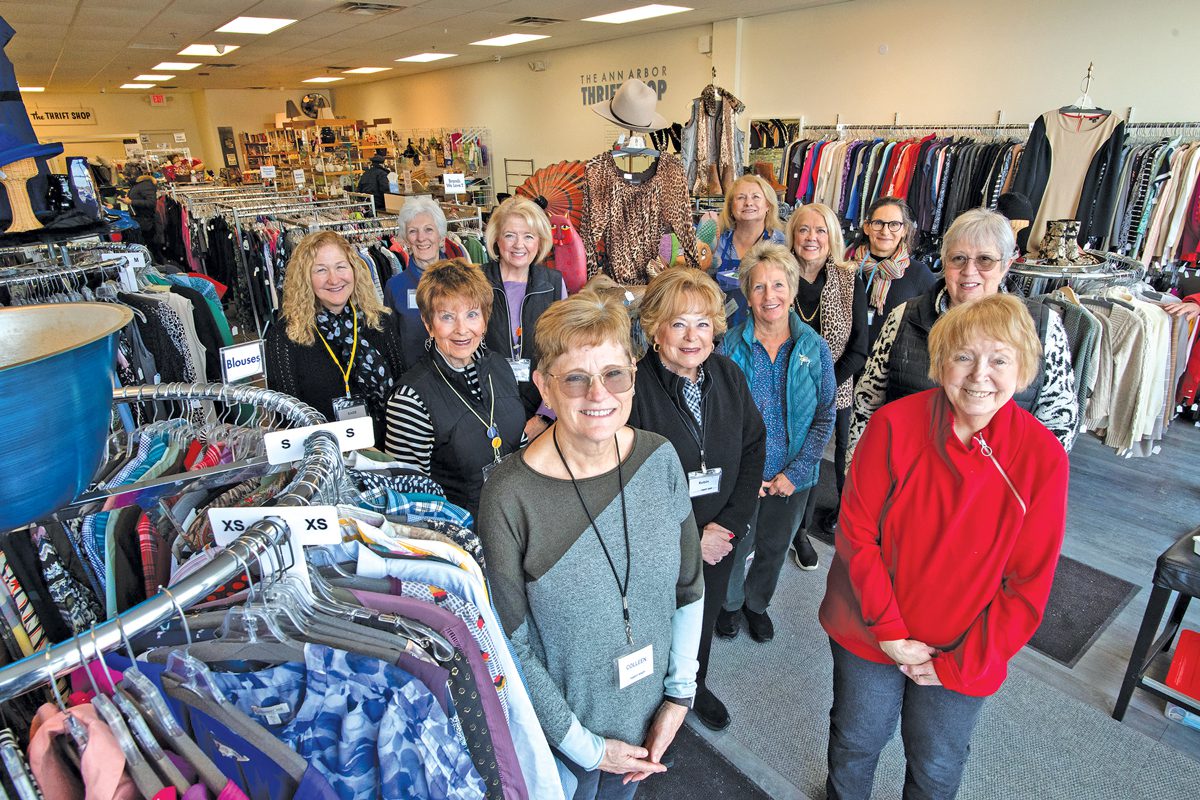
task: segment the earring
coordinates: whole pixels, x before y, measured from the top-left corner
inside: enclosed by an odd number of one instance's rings
[[[652,343],[652,348],[655,353],[661,352],[660,351],[660,347],[659,343],[655,342]]]

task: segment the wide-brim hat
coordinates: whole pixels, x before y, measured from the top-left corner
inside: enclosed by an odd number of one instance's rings
[[[658,95],[657,91],[639,79],[627,79],[609,100],[594,104],[590,107],[594,112],[624,129],[646,132],[668,127],[671,123],[656,111]]]
[[[28,116],[18,88],[12,63],[4,53],[0,53],[0,167],[27,158],[50,157],[63,153],[62,143],[41,144],[38,140]],[[14,33],[13,28],[0,17],[0,51],[7,45]]]

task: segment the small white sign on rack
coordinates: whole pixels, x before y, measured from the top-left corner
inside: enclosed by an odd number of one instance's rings
[[[276,176],[276,167],[273,165],[262,165],[260,168],[260,176],[266,180],[273,180]]]
[[[291,537],[302,545],[319,545],[340,544],[341,538],[337,510],[333,505],[236,508],[208,508],[209,519],[215,542],[223,548],[249,530],[252,525],[269,516],[278,517],[289,525]]]
[[[304,441],[311,434],[317,431],[328,431],[337,438],[339,450],[344,451],[364,449],[374,445],[374,422],[369,416],[298,428],[267,432],[263,438],[269,463],[273,465],[289,463],[302,459],[304,452]]]
[[[304,186],[306,179],[305,173],[303,169],[294,169],[292,174],[293,176],[293,180],[296,186]]]
[[[220,355],[223,383],[236,383],[262,376],[265,372],[264,342],[261,338],[248,342],[220,348]]]
[[[442,177],[445,194],[461,194],[466,192],[465,174],[461,173],[444,173]]]

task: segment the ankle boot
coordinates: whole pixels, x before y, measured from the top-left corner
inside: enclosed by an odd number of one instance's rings
[[[707,196],[721,196],[725,193],[722,191],[720,177],[718,171],[717,165],[709,163],[705,170],[707,178],[704,194]]]
[[[777,193],[785,191],[786,187],[779,183],[775,176],[772,166],[769,162],[755,162],[753,165],[753,172],[757,175],[765,180],[771,187]]]

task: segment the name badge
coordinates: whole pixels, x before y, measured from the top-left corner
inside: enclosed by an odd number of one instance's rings
[[[409,289],[407,292],[408,309],[418,309],[417,298],[417,293],[415,289]]]
[[[874,309],[868,309],[867,314],[867,319],[868,325],[872,325],[874,323],[875,313],[876,313]]]
[[[332,403],[335,419],[339,421],[368,417],[369,413],[366,400],[357,396],[335,398]]]
[[[616,658],[616,665],[619,689],[622,690],[651,675],[654,671],[653,645],[648,645],[640,649],[628,654]]]
[[[527,382],[531,381],[531,363],[529,359],[508,359],[508,362],[518,383]]]
[[[495,460],[490,462],[482,467],[482,476],[485,483],[496,468],[500,465],[501,461],[499,460]]]
[[[720,489],[720,484],[723,468],[712,468],[707,470],[688,472],[689,494],[691,498],[717,493]]]

